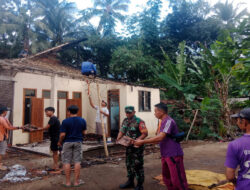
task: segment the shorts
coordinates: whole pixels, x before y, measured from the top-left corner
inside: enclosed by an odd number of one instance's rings
[[[51,142],[50,147],[51,151],[58,151],[59,150],[58,143],[59,140],[55,139],[51,139]]]
[[[63,144],[62,155],[62,160],[64,164],[68,164],[75,163],[73,164],[80,163],[81,163],[82,159],[82,142],[66,142]]]
[[[5,155],[6,154],[7,144],[6,140],[2,140],[4,141],[0,141],[0,155]]]
[[[98,122],[96,122],[96,134],[101,135],[103,135],[102,128],[102,124]],[[107,134],[107,126],[108,125],[104,124],[105,134]]]

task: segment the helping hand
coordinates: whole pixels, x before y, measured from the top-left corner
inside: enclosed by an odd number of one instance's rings
[[[144,140],[137,139],[139,140],[135,140],[133,144],[136,146],[142,146],[144,144],[143,141]]]

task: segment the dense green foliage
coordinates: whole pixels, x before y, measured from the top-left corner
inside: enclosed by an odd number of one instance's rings
[[[139,84],[159,87],[166,90],[161,92],[162,99],[176,99],[184,105],[182,113],[175,109],[171,109],[171,113],[183,130],[187,130],[193,117],[195,110],[199,108],[199,114],[192,138],[219,138],[231,133],[232,129],[229,116],[231,108],[247,106],[249,102],[235,104],[230,106],[227,99],[234,97],[250,97],[250,17],[243,5],[234,6],[232,2],[227,1],[223,3],[219,2],[212,7],[205,0],[195,1],[186,0],[170,1],[168,14],[162,12],[162,0],[147,0],[147,5],[142,12],[132,15],[127,15],[130,0],[94,0],[92,8],[78,10],[75,4],[66,0],[0,0],[0,59],[9,58],[17,58],[23,52],[33,54],[69,41],[77,40],[87,37],[88,41],[82,42],[71,48],[59,52],[58,56],[64,64],[79,68],[82,61],[90,59],[95,63],[101,76]],[[122,23],[123,34],[115,32],[118,21]],[[93,18],[100,18],[97,27],[91,24]]]

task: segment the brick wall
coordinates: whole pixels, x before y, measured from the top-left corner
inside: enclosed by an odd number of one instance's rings
[[[13,109],[13,105],[14,91],[14,83],[13,81],[1,80],[0,81],[0,105],[6,106],[7,107]],[[12,115],[11,113],[9,120],[10,119],[11,122],[12,120]]]

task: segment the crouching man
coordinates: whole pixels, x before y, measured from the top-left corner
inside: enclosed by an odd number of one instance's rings
[[[250,188],[250,108],[246,108],[242,110],[237,114],[230,116],[233,118],[237,118],[237,124],[238,126],[245,134],[241,137],[229,143],[227,152],[225,165],[226,167],[226,176],[228,180],[235,184],[236,188],[235,190],[249,190]],[[237,180],[236,177],[236,170],[238,166],[241,167],[239,168]]]
[[[144,176],[144,167],[143,169],[144,161],[144,148],[143,146],[139,147],[135,147],[132,145],[126,148],[126,159],[127,173],[128,181],[124,184],[120,185],[120,189],[130,188],[134,187],[134,177],[136,177],[137,181],[138,182],[136,188],[135,186],[135,190],[143,190]],[[127,106],[125,109],[126,114],[127,118],[123,120],[122,126],[118,135],[117,140],[118,142],[124,135],[136,140],[140,139],[142,140],[147,137],[148,133],[147,129],[143,120],[135,116],[135,111],[133,106]]]
[[[64,169],[66,177],[66,181],[67,182],[62,185],[66,187],[71,187],[71,163],[74,163],[74,182],[73,187],[77,187],[83,184],[79,179],[82,157],[82,145],[83,137],[86,133],[87,128],[86,127],[86,121],[82,118],[77,116],[78,111],[79,109],[77,106],[73,105],[67,108],[68,113],[70,117],[64,120],[62,123],[60,130],[60,138],[58,144],[61,147],[63,144],[62,153],[62,159],[64,167]]]
[[[160,148],[162,160],[162,172],[163,180],[168,190],[188,190],[188,186],[184,167],[183,160],[183,151],[180,144],[174,140],[169,136],[178,134],[178,130],[177,126],[175,122],[168,114],[168,108],[166,104],[160,103],[155,106],[155,115],[157,118],[162,120],[160,129],[160,133],[156,137],[148,139],[142,140],[137,140],[133,143],[137,146],[141,146],[144,144],[151,144],[160,143]]]

